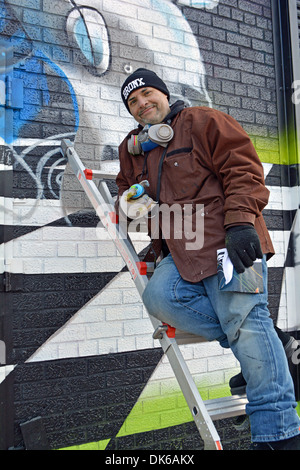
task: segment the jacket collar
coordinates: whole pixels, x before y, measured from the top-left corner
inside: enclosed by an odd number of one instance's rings
[[[165,118],[163,122],[167,123],[171,123],[174,117],[186,107],[186,104],[181,100],[177,100],[170,108],[170,112]]]
[[[171,105],[169,114],[167,115],[163,121],[165,123],[166,123],[170,124],[174,117],[186,107],[187,107],[186,103],[185,102],[181,100],[177,100],[174,104]],[[142,127],[139,123],[138,129],[141,130],[143,129],[143,125]]]

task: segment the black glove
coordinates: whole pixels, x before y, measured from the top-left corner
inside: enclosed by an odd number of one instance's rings
[[[253,265],[255,259],[264,257],[263,255],[258,234],[253,226],[234,226],[226,230],[226,237],[225,242],[229,257],[238,274],[245,271],[245,269]]]

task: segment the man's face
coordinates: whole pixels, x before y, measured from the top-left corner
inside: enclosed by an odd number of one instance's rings
[[[168,98],[165,94],[158,90],[154,88],[150,87],[144,87],[146,88],[141,88],[131,93],[128,100],[128,104],[130,112],[137,122],[143,126],[147,124],[157,124],[161,123],[170,111],[170,108]]]

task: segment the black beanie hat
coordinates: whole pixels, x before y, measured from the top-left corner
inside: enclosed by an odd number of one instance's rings
[[[127,101],[131,93],[136,90],[143,87],[150,87],[155,88],[159,90],[163,93],[167,95],[168,99],[170,98],[170,94],[167,88],[165,83],[157,76],[155,72],[143,68],[139,68],[128,77],[125,81],[121,89],[121,93],[122,99],[128,111],[130,112]]]

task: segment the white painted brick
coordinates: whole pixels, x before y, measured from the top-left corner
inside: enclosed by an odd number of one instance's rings
[[[112,241],[110,242],[102,242],[104,241],[97,243],[97,256],[106,256],[104,257],[116,256],[118,255],[118,251],[117,251],[116,247]]]
[[[27,199],[23,200],[14,199],[14,216],[15,224],[20,225],[27,225],[42,226],[48,224],[65,216],[61,206],[61,201],[39,200],[38,201],[34,200]]]
[[[138,9],[138,19],[142,20],[143,21],[147,20],[147,22],[152,23],[156,25],[159,24],[159,25],[168,26],[168,18],[169,17],[158,14],[157,11],[152,10],[148,8],[144,8],[140,7]]]
[[[222,371],[216,371],[209,373],[205,373],[198,375],[194,375],[193,377],[196,384],[200,389],[214,387],[217,385],[223,384],[224,382],[224,372]]]
[[[99,101],[94,98],[84,98],[83,101],[83,106],[82,106],[84,111],[88,111],[88,113],[90,113],[94,114],[94,115],[92,116],[94,122],[95,119],[95,114],[101,116],[101,109]],[[88,124],[89,121],[85,121],[81,120],[81,127]],[[115,108],[114,104],[110,102],[110,106],[111,107],[107,106],[107,110]],[[91,116],[86,115],[85,118],[90,120]],[[104,106],[104,101],[103,103],[103,108]]]
[[[113,286],[118,288],[120,289],[132,287],[135,288],[135,285],[129,272],[124,272],[126,273],[120,273],[116,279],[115,280]]]
[[[164,363],[160,362],[159,366],[155,371],[155,375],[154,380],[164,380],[161,384],[161,390],[162,394],[170,393],[170,395],[173,391],[177,391],[179,387],[178,383],[174,375],[172,368],[169,363]]]
[[[81,241],[82,239],[82,229],[79,227],[44,227],[40,230],[42,231],[43,240],[63,240],[61,241],[67,240],[65,241],[76,240]]]
[[[149,318],[149,315],[147,310],[145,306],[143,304],[143,318]]]
[[[121,322],[107,322],[99,324],[87,325],[86,326],[86,332],[87,336],[89,339],[104,338],[112,338],[121,337],[122,335],[123,330],[123,326]]]
[[[193,345],[181,345],[180,348],[182,355],[185,361],[189,361],[193,359]]]
[[[123,304],[122,303],[122,292],[118,290],[114,289],[107,288],[98,296],[97,303],[99,305],[114,305],[114,306]]]
[[[59,334],[59,341],[60,343],[77,341],[81,341],[85,340],[86,336],[85,331],[85,326],[81,324],[69,324],[67,328],[63,328],[58,334]]]
[[[155,347],[159,347],[161,345],[156,341],[154,340],[152,336],[153,330],[152,333],[142,336],[137,336],[136,339],[136,349],[139,350],[147,349],[151,349]]]
[[[127,32],[123,30],[113,29],[115,30],[111,30],[112,38],[113,36],[113,41],[116,43],[128,45],[132,46],[136,46],[137,44],[137,37],[130,32]]]
[[[99,85],[97,84],[93,84],[89,83],[87,87],[86,82],[79,82],[77,79],[76,84],[76,92],[77,92],[76,96],[81,97],[99,98]]]
[[[223,354],[223,350],[219,344],[215,340],[214,342],[210,342],[200,343],[194,344],[193,347],[194,358],[196,359],[205,357],[218,356]]]
[[[93,340],[86,340],[88,341],[80,342],[78,344],[79,356],[82,357],[89,356],[93,356],[98,354],[98,342],[97,340],[91,341]]]
[[[124,8],[120,10],[120,3],[119,1],[111,0],[103,0],[103,11],[106,11],[114,13],[118,12],[118,15],[122,15],[131,18],[137,18],[137,15],[138,7],[133,4],[126,2],[124,2]]]
[[[141,298],[136,288],[131,290],[123,290],[123,303],[126,304],[132,304],[138,302],[142,303]]]
[[[120,88],[118,87],[101,87],[101,98],[102,100],[107,101],[111,100],[115,102],[120,102],[121,98],[120,97]],[[127,113],[127,118],[128,116],[128,111]]]
[[[37,362],[41,361],[54,360],[58,358],[59,358],[59,346],[57,343],[53,343],[46,346],[48,347],[45,350],[43,347],[34,354],[32,358],[31,358],[26,362]]]
[[[222,369],[226,369],[230,368],[237,367],[237,361],[233,355],[232,353],[231,355],[221,356],[212,358],[208,358],[208,371],[213,371]]]
[[[65,258],[62,257],[54,259],[44,259],[44,273],[68,273],[85,272],[85,262],[81,259]]]
[[[115,116],[106,116],[102,115],[101,118],[101,129],[105,129],[111,131],[117,131],[121,129],[124,125],[124,118],[118,118]]]
[[[58,344],[58,358],[78,357],[79,355],[79,343],[74,341],[66,343]],[[55,357],[52,358],[55,359]]]
[[[123,351],[135,351],[137,348],[136,342],[136,338],[134,337],[128,337],[124,338],[118,338],[117,341],[117,345],[118,351],[122,352]]]
[[[98,245],[97,243],[87,242],[83,242],[78,244],[78,256],[81,257],[91,257],[96,258],[98,253]]]
[[[24,264],[23,260],[16,258],[14,259],[5,259],[3,265],[3,271],[11,272],[12,273],[24,273]]]
[[[44,272],[44,260],[40,259],[26,259],[22,261],[22,269],[13,269],[13,272],[21,273],[22,272],[26,274],[43,274]],[[15,264],[15,259],[14,262]]]
[[[88,228],[84,230],[84,238],[85,240],[89,240],[110,241],[111,239],[106,229],[105,229],[100,225],[99,227],[93,228]],[[111,243],[113,244],[112,240]]]
[[[154,61],[155,65],[163,65],[167,67],[174,68],[181,70],[184,68],[184,58],[176,57],[175,59],[173,56],[164,54],[155,54]]]
[[[285,244],[282,242],[276,242],[275,244],[274,242],[274,247],[277,254],[281,254],[284,255],[285,253]]]
[[[158,25],[154,25],[153,30],[153,34],[155,38],[158,38],[163,40],[181,43],[183,43],[184,39],[184,34],[182,31],[178,30],[177,29],[176,34],[174,34],[174,30],[168,27]]]
[[[166,41],[162,41],[159,39],[151,38],[151,50],[154,52],[169,54],[170,54],[170,49],[171,45],[170,42]],[[140,47],[144,47],[145,45],[145,38],[140,36],[138,38],[138,46]],[[161,76],[160,74],[161,78],[164,78]]]
[[[179,71],[176,69],[167,68],[163,70],[162,79],[167,82],[174,82],[174,83],[178,82]]]
[[[120,352],[118,350],[117,343],[117,339],[112,337],[108,339],[102,339],[98,341],[98,348],[99,354],[104,354]]]
[[[105,309],[101,307],[96,305],[95,307],[94,302],[94,298],[91,303],[92,303],[92,307],[91,304],[90,304],[86,306],[74,316],[71,320],[72,324],[84,324],[101,322],[105,321]]]
[[[95,259],[93,258],[90,259],[86,259],[86,268],[87,272],[118,272],[122,270],[125,264],[121,257],[117,258],[118,257],[111,257],[107,258],[103,257]]]
[[[142,308],[140,305],[136,306],[127,306],[122,305],[118,306],[112,306],[106,308],[106,320],[111,322],[112,321],[118,322],[124,320],[132,320],[132,329],[136,328],[137,333],[139,326],[138,322],[136,325],[135,320],[137,319],[141,319],[142,312]],[[125,325],[125,334],[130,334],[126,332],[131,330],[129,325],[128,328],[126,323]],[[110,301],[113,305],[112,297]],[[135,334],[134,331],[132,334]]]
[[[68,257],[75,257],[78,255],[77,250],[77,244],[75,244],[71,242],[61,242],[61,240],[58,244],[58,256],[61,257],[61,256]]]
[[[99,143],[99,129],[85,128],[87,129],[83,129],[82,134],[82,141],[85,143],[92,143],[96,145]],[[100,115],[99,117],[99,123],[100,121]]]
[[[22,240],[26,239],[26,241],[32,240],[33,241],[41,241],[42,239],[42,231],[41,229],[37,229],[27,234],[22,237]]]
[[[269,231],[270,235],[272,239],[273,243],[278,242],[282,242],[284,239],[284,235],[282,231]]]
[[[268,262],[268,267],[283,267],[285,262],[285,258],[284,254],[275,254]]]
[[[204,359],[199,359],[195,360],[187,361],[187,365],[192,375],[196,374],[198,375],[207,371],[208,369],[208,362],[207,358],[202,358]]]
[[[151,333],[152,335],[153,331],[153,327],[151,323],[150,319],[137,319],[139,320],[134,320],[125,322],[124,327],[124,334],[125,336],[136,335],[143,335]]]
[[[46,258],[57,257],[57,242],[42,242],[44,243],[36,242],[18,242],[18,249],[15,253],[19,256],[23,258],[28,258],[39,257]]]
[[[135,34],[143,36],[148,36],[152,37],[152,31],[153,27],[152,23],[147,23],[146,21],[142,21],[130,18],[126,18],[126,21],[120,21],[120,30],[130,31],[134,31],[136,33]],[[131,57],[135,58],[135,54]]]
[[[9,376],[10,372],[12,372],[15,366],[11,365],[12,366],[1,366],[0,369],[0,384],[4,381],[8,374]]]

